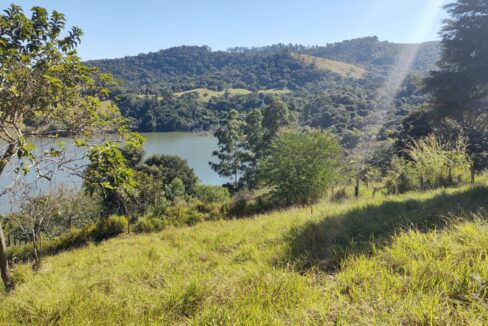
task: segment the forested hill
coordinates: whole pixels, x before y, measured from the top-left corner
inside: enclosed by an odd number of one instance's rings
[[[134,129],[141,131],[160,131],[210,129],[216,125],[229,109],[234,108],[241,112],[264,106],[268,98],[273,95],[281,96],[304,124],[327,127],[336,123],[334,119],[326,121],[322,118],[326,106],[334,106],[341,111],[341,106],[354,105],[348,109],[350,117],[344,120],[354,120],[356,114],[365,116],[365,112],[377,104],[373,102],[377,90],[384,82],[390,68],[397,64],[404,64],[410,55],[417,54],[409,67],[411,74],[418,76],[434,68],[440,52],[439,43],[431,42],[420,44],[399,44],[382,41],[375,37],[366,37],[323,46],[277,45],[254,48],[233,48],[226,51],[212,51],[209,47],[187,46],[176,47],[151,53],[117,59],[95,60],[88,63],[114,75],[121,83],[122,94],[118,96],[118,104],[124,114],[131,118]],[[400,93],[407,105],[419,105],[419,100],[416,86],[410,76]],[[314,119],[304,115],[307,104],[316,103],[319,96],[322,107],[312,109],[316,113]],[[341,94],[348,98],[345,102],[336,100]],[[410,109],[396,108],[402,112]]]
[[[207,46],[182,46],[151,53],[117,59],[96,60],[89,63],[111,73],[132,91],[162,88],[168,88],[177,92],[200,88],[220,90],[228,88],[239,88],[253,90],[279,88],[295,89],[326,75],[326,72],[334,72],[333,61],[330,67],[311,64],[292,54],[299,53],[351,64],[352,71],[358,66],[367,70],[386,68],[394,64],[400,53],[419,50],[411,69],[416,72],[424,72],[433,68],[439,56],[439,45],[436,41],[420,44],[400,44],[388,42],[381,42],[375,37],[367,37],[321,46],[306,47],[299,45],[285,45],[281,44],[255,48],[232,48],[227,51],[213,51]],[[347,72],[342,77],[348,77]]]

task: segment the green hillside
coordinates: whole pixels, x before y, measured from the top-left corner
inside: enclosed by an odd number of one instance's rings
[[[0,324],[37,324],[84,325],[111,324],[115,325],[194,324],[222,325],[243,324],[279,325],[284,324],[481,324],[488,323],[488,315],[486,311],[488,267],[487,254],[488,236],[488,186],[479,186],[374,198],[368,196],[358,201],[332,202],[326,201],[310,208],[297,208],[241,220],[209,222],[186,228],[171,228],[159,233],[144,235],[127,235],[95,245],[47,258],[42,269],[34,274],[29,265],[18,265],[14,271],[18,286],[14,292],[1,297]]]
[[[199,88],[181,92],[175,92],[174,94],[177,98],[185,95],[194,93],[198,95],[199,98],[203,101],[208,101],[213,98],[217,97],[228,96],[240,96],[252,94],[254,93],[261,94],[280,95],[289,93],[289,90],[283,89],[275,89],[259,90],[255,92],[245,89],[231,88],[220,91],[215,91],[205,88]]]
[[[304,54],[296,53],[292,56],[303,63],[314,65],[317,69],[330,71],[339,75],[355,79],[359,79],[363,78],[366,73],[366,70],[356,65],[350,64],[344,62],[311,56]]]
[[[415,108],[426,103],[427,98],[419,92],[419,85],[414,76],[421,76],[434,67],[439,58],[439,42],[416,44],[398,44],[379,40],[375,37],[366,37],[323,46],[277,45],[253,48],[235,48],[224,51],[214,51],[208,47],[188,46],[175,47],[156,52],[115,59],[95,60],[87,63],[111,74],[120,82],[120,89],[114,94],[113,99],[126,117],[130,118],[134,131],[186,131],[215,129],[230,109],[236,109],[243,114],[255,108],[262,108],[270,101],[269,96],[278,96],[287,102],[303,124],[326,128],[332,125],[342,125],[340,121],[326,118],[335,115],[334,109],[346,109],[349,113],[340,115],[345,117],[349,131],[360,130],[371,121],[378,121],[376,117],[366,117],[374,111],[387,111],[389,115],[385,123],[397,123]],[[389,70],[406,54],[415,54],[408,76],[391,99],[382,96]],[[319,111],[312,120],[306,113],[308,105]]]

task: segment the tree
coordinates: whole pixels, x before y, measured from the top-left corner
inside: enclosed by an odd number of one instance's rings
[[[233,190],[238,190],[238,185],[239,177],[245,169],[245,153],[243,149],[243,145],[244,137],[242,129],[243,129],[243,121],[240,119],[239,114],[236,110],[231,110],[228,115],[227,119],[223,125],[216,131],[215,135],[218,139],[219,150],[213,151],[213,156],[215,156],[219,159],[219,163],[210,162],[210,167],[221,176],[233,178]]]
[[[273,188],[274,195],[283,203],[288,205],[297,204],[310,204],[321,198],[326,192],[328,187],[332,185],[338,178],[339,160],[341,149],[337,139],[330,132],[311,129],[301,131],[290,129],[282,129],[272,143],[269,155],[260,163],[260,178],[263,184]]]
[[[42,163],[48,161],[57,168],[72,170],[71,160],[62,160],[64,147],[61,145],[46,151],[36,151],[35,145],[29,143],[26,137],[48,135],[52,137],[62,135],[74,137],[76,146],[88,146],[88,139],[96,139],[96,135],[108,130],[115,131],[121,122],[118,110],[109,104],[102,109],[101,102],[108,94],[108,90],[102,87],[111,81],[108,75],[98,73],[97,69],[83,65],[75,52],[83,32],[75,26],[65,36],[61,35],[66,23],[64,15],[56,11],[49,15],[46,10],[40,7],[33,7],[31,18],[27,17],[19,6],[11,5],[0,17],[0,139],[6,144],[0,152],[0,175],[4,174],[7,164],[17,165],[11,169],[19,176],[33,170],[39,178],[50,179],[55,170],[46,170],[41,167]],[[0,269],[2,278],[7,289],[13,287],[9,276],[4,235],[0,225]],[[14,161],[16,156],[19,160]]]
[[[263,115],[261,109],[253,109],[246,117],[246,123],[244,127],[245,142],[244,147],[246,151],[246,170],[243,177],[246,184],[249,188],[253,188],[256,186],[257,178],[258,164],[259,160],[263,158],[264,154],[264,146],[265,148],[264,140]]]
[[[438,64],[438,70],[432,71],[425,80],[425,89],[433,95],[434,113],[432,118],[433,130],[438,122],[447,117],[456,120],[462,128],[462,134],[468,138],[468,149],[474,161],[473,169],[479,170],[485,167],[488,153],[488,40],[486,36],[488,32],[488,0],[458,0],[445,6],[450,16],[445,22],[441,32],[442,38],[442,56]]]
[[[434,100],[436,107],[449,115],[460,115],[464,111],[474,109],[474,102],[488,96],[488,41],[486,37],[488,30],[488,2],[484,0],[458,0],[445,6],[450,18],[446,19],[441,32],[442,38],[442,56],[438,64],[439,69],[431,72],[429,77],[425,81],[427,90],[434,94]]]
[[[90,195],[97,193],[101,196],[104,206],[103,216],[107,218],[111,214],[115,213],[117,214],[122,213],[128,218],[130,217],[128,204],[131,197],[133,197],[133,192],[136,186],[136,182],[134,176],[135,171],[127,166],[127,161],[120,150],[118,144],[109,141],[109,143],[92,147],[90,150],[88,157],[91,162],[83,173],[83,177],[84,181],[83,186]]]
[[[272,97],[269,105],[264,109],[263,125],[265,129],[264,138],[265,143],[268,147],[278,132],[280,128],[286,127],[289,123],[289,112],[287,104],[277,97]]]
[[[194,193],[195,187],[198,181],[198,178],[195,174],[194,170],[189,166],[187,161],[179,156],[171,155],[153,155],[145,160],[143,164],[140,164],[137,168],[137,170],[149,175],[150,175],[164,183],[169,184],[173,182],[177,178],[181,180],[183,184],[185,193],[190,194]]]

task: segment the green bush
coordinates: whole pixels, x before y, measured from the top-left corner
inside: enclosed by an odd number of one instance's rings
[[[143,217],[138,220],[134,226],[133,230],[137,233],[144,233],[157,232],[162,231],[165,227],[167,223],[165,223],[164,219],[162,219],[157,217],[151,216],[149,217]]]
[[[272,196],[272,194],[268,194],[264,195],[261,195],[254,198],[245,198],[241,196],[234,198],[234,200],[230,205],[226,206],[226,212],[228,216],[239,217],[249,216],[264,213],[273,209],[283,207],[283,204],[277,198]]]
[[[177,226],[184,225],[192,225],[197,223],[197,222],[205,220],[206,214],[198,211],[195,206],[191,206],[185,203],[178,203],[167,210],[166,214],[166,218],[170,224]]]
[[[92,232],[91,237],[96,242],[102,241],[116,236],[124,232],[128,227],[128,222],[126,218],[122,216],[113,215],[107,218],[108,219],[103,219],[96,223],[95,227]]]
[[[285,205],[302,205],[315,203],[326,194],[327,189],[337,181],[339,175],[341,148],[336,137],[328,131],[309,129],[302,131],[294,129],[282,129],[273,141],[268,155],[260,163],[259,175],[261,183],[271,189],[274,196],[279,202]]]
[[[140,233],[159,232],[169,225],[177,226],[188,225],[193,225],[203,221],[211,221],[220,219],[226,216],[228,204],[218,203],[206,203],[198,200],[189,203],[187,202],[178,202],[166,210],[163,216],[159,217],[153,215],[140,218],[135,225],[133,229],[135,233]]]
[[[338,189],[339,190],[333,192],[331,196],[331,200],[337,202],[342,201],[348,198],[348,195],[345,187],[342,187]]]
[[[198,184],[195,189],[195,197],[204,202],[205,203],[220,203],[230,201],[231,197],[229,190],[221,186],[217,186]]]
[[[438,139],[435,135],[430,135],[417,141],[413,141],[407,148],[405,152],[407,154],[408,160],[396,157],[392,158],[390,169],[387,176],[386,187],[390,193],[401,193],[412,190],[421,190],[434,189],[440,187],[447,187],[460,185],[470,179],[470,168],[472,163],[467,153],[467,147],[465,139],[461,137],[454,141]]]

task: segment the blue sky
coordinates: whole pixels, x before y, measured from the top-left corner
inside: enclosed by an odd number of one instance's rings
[[[207,45],[216,50],[222,50],[235,46],[258,46],[276,43],[295,43],[307,45],[320,45],[352,38],[376,35],[382,40],[397,42],[416,42],[439,39],[438,32],[445,14],[440,6],[448,0],[171,0],[18,0],[14,2],[27,10],[36,5],[63,12],[67,17],[69,25],[76,25],[82,28],[85,34],[79,49],[80,56],[84,59],[112,58],[149,52],[180,45]]]

